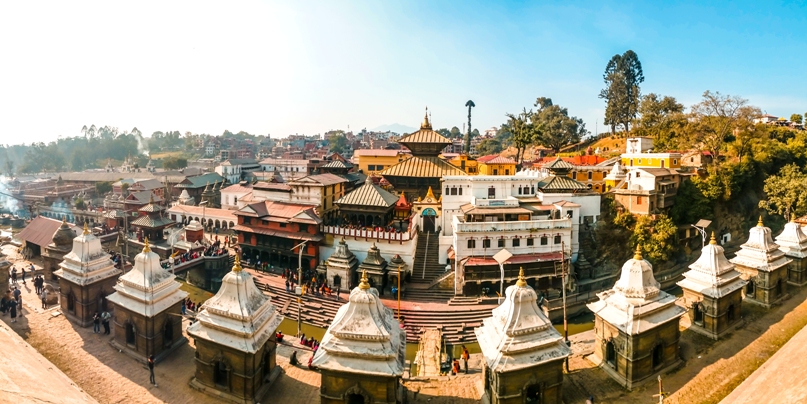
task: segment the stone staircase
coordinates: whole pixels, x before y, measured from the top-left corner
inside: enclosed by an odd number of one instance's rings
[[[482,319],[490,317],[493,306],[477,305],[459,309],[426,311],[419,308],[401,310],[401,314],[405,319],[407,331],[407,342],[418,342],[422,333],[427,329],[440,329],[448,344],[471,343],[477,341],[472,329],[481,325]],[[346,301],[348,293],[341,293],[341,300],[336,301],[334,297],[325,297],[310,295],[303,296],[303,305],[300,311],[303,322],[322,328],[328,328],[337,311]],[[296,321],[298,310],[296,296],[292,293],[287,293],[283,288],[256,281],[258,288],[270,295],[273,303],[284,316]],[[424,291],[433,294],[437,291]]]
[[[419,232],[415,255],[411,280],[409,285],[410,289],[428,289],[435,280],[440,277],[445,275],[445,265],[440,264],[439,259],[439,237],[436,233]]]

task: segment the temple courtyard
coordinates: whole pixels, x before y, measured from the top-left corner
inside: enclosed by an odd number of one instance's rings
[[[19,284],[23,292],[24,317],[14,324],[7,315],[0,319],[76,383],[84,391],[101,403],[135,402],[140,403],[212,403],[220,401],[193,390],[188,384],[195,371],[193,342],[182,347],[154,368],[159,387],[149,386],[147,369],[141,363],[109,345],[110,337],[92,333],[92,328],[75,327],[55,307],[43,311],[33,293],[33,284],[29,281],[27,285]],[[690,331],[683,331],[681,339],[682,367],[663,376],[664,390],[671,393],[666,403],[719,402],[735,389],[755,371],[771,357],[807,324],[807,289],[791,289],[792,298],[769,310],[752,304],[742,305],[745,324],[725,339],[717,342]],[[592,394],[598,403],[610,402],[649,403],[658,391],[657,383],[650,381],[627,392],[586,358],[593,352],[594,333],[590,331],[572,336],[571,372],[564,377],[563,394],[565,403],[582,403]],[[319,401],[320,374],[303,366],[289,365],[289,357],[295,349],[302,364],[307,363],[312,351],[286,340],[278,349],[277,362],[283,371],[263,400],[267,402],[288,402],[315,403]],[[478,355],[473,355],[470,375],[444,376],[436,380],[413,380],[404,375],[409,402],[450,403],[478,403],[481,396],[481,374]],[[19,266],[15,249],[5,245],[2,250]],[[807,343],[807,333],[801,332],[788,346]],[[186,319],[183,323],[183,332],[189,323]]]

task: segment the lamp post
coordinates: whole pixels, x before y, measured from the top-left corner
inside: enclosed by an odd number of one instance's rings
[[[295,292],[297,296],[298,310],[298,331],[297,336],[301,335],[302,331],[301,310],[302,284],[302,256],[303,250],[305,246],[308,241],[304,241],[291,249],[293,250],[299,247],[298,260],[298,283],[295,288]]]
[[[203,215],[202,220],[203,234],[203,238],[205,238],[206,240],[205,234],[204,234],[206,230],[205,225],[205,217],[206,205],[208,204],[208,200],[207,200],[200,202],[199,205],[203,207]]]

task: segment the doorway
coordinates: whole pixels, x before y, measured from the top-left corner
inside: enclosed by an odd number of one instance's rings
[[[132,323],[128,322],[125,326],[125,334],[126,344],[129,345],[134,346],[136,342],[136,336],[134,327]]]
[[[354,393],[347,395],[346,403],[349,404],[365,404],[365,399],[363,395],[355,393]]]
[[[613,342],[610,341],[606,343],[606,362],[612,366],[616,369],[617,365],[615,346],[614,346]]]
[[[652,359],[652,366],[654,369],[660,367],[663,363],[663,348],[662,344],[658,344],[653,350]]]
[[[174,336],[174,332],[173,325],[170,319],[166,321],[166,322],[163,328],[163,343],[164,347],[168,348],[173,344]]]
[[[702,324],[704,320],[704,314],[702,308],[702,304],[698,302],[693,305],[693,312],[694,322],[698,324]]]
[[[749,297],[754,297],[755,295],[755,284],[753,280],[749,280],[746,286],[746,296]]]
[[[541,403],[541,392],[539,384],[528,385],[525,391],[525,403],[531,403],[536,404]]]
[[[226,387],[228,383],[227,382],[228,374],[227,368],[223,361],[216,361],[214,364],[213,380],[215,385],[222,387]]]
[[[436,211],[431,208],[425,208],[422,215],[423,229],[424,232],[429,232],[434,233],[436,226],[435,227],[436,220]]]

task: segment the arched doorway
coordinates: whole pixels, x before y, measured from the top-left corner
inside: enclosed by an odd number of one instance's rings
[[[735,310],[733,303],[731,306],[730,304],[727,310],[727,319],[729,323],[733,322],[735,318],[734,310]]]
[[[134,326],[131,322],[127,322],[125,326],[125,336],[126,344],[131,346],[135,346],[136,342],[135,334],[135,330]]]
[[[169,348],[173,343],[174,337],[174,333],[173,324],[169,318],[165,323],[163,327],[163,343],[164,347]]]
[[[365,398],[361,394],[353,393],[346,396],[346,403],[349,404],[365,404]]]
[[[755,295],[755,284],[753,280],[749,280],[746,286],[746,296],[749,297],[754,297]]]
[[[223,361],[219,360],[219,361],[214,362],[214,366],[213,379],[215,385],[226,388],[228,385],[228,370],[226,365]]]
[[[536,384],[532,384],[527,386],[525,390],[525,403],[537,404],[541,402],[541,390],[540,385]]]
[[[617,365],[616,354],[615,347],[612,341],[608,341],[606,344],[606,362],[612,366],[616,369]]]
[[[67,295],[67,305],[68,311],[74,313],[75,311],[75,298],[71,290]]]
[[[435,232],[436,215],[436,211],[432,208],[427,208],[423,210],[422,216],[423,230],[425,232]]]
[[[652,359],[652,366],[654,369],[659,367],[662,365],[663,361],[663,348],[662,344],[660,344],[655,346],[653,350]]]
[[[693,319],[695,323],[702,324],[704,320],[704,315],[702,305],[699,301],[693,305]]]

